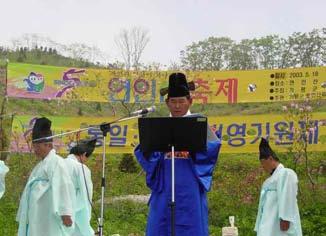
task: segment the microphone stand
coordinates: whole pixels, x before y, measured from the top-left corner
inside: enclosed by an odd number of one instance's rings
[[[98,232],[99,236],[103,236],[103,232],[104,216],[104,203],[105,185],[105,170],[106,152],[106,138],[107,134],[110,130],[111,123],[108,123],[100,125],[100,129],[102,132],[103,136],[103,140],[102,167],[101,189],[101,203],[100,218],[98,219],[99,223],[98,228]]]
[[[104,216],[104,204],[105,184],[105,171],[106,151],[106,138],[107,134],[110,130],[111,124],[125,121],[145,116],[147,114],[142,114],[144,115],[139,115],[128,117],[122,118],[108,123],[104,123],[99,126],[103,134],[103,147],[102,170],[101,189],[101,206],[100,217],[98,220],[99,223],[98,228],[98,234],[99,236],[103,236]]]
[[[175,199],[175,149],[174,145],[172,145],[171,150],[172,154],[171,163],[172,168],[171,173],[172,176],[171,181],[171,200],[170,204],[171,210],[171,235],[174,236],[175,236],[175,210],[176,206]]]
[[[98,233],[96,233],[100,236],[103,236],[104,214],[104,206],[105,184],[105,172],[106,150],[106,138],[107,134],[110,130],[112,124],[121,122],[137,118],[147,115],[147,113],[145,114],[139,114],[132,116],[128,117],[124,117],[110,122],[103,123],[99,125],[95,125],[84,128],[55,135],[43,138],[34,139],[33,141],[45,140],[63,136],[69,134],[76,133],[89,130],[89,129],[94,128],[98,128],[102,131],[103,137],[103,149],[102,168],[101,189],[101,204],[100,217],[98,220]]]

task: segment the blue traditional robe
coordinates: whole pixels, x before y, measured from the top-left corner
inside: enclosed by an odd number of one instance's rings
[[[0,160],[0,198],[2,197],[5,191],[5,177],[7,173],[9,170],[9,169],[5,164],[4,162]]]
[[[66,215],[72,216],[73,213],[71,197],[73,193],[73,186],[64,161],[61,157],[57,155],[53,148],[46,157],[35,166],[28,180],[21,198],[16,220],[19,222],[18,236],[67,236],[72,234],[68,232],[74,227],[67,227],[63,225],[61,216]]]
[[[257,236],[284,236],[288,235],[295,236],[302,236],[300,218],[297,200],[298,181],[296,173],[293,170],[286,168],[280,163],[273,173],[263,184],[260,196],[258,212],[256,221],[255,230],[257,232]],[[290,228],[286,231],[280,231],[280,220],[290,221]]]
[[[220,140],[207,142],[207,151],[194,154],[193,156],[186,152],[176,152],[175,165],[175,229],[176,235],[181,236],[185,235],[203,236],[209,235],[208,224],[208,210],[206,193],[210,190],[213,171],[217,161],[219,150],[221,145]],[[135,154],[138,161],[146,173],[146,181],[147,185],[151,190],[151,196],[149,202],[149,212],[146,233],[149,236],[164,236],[171,235],[171,214],[169,204],[171,200],[171,158],[165,153],[159,152],[155,152],[146,157],[140,150],[138,145],[135,150]]]
[[[78,161],[76,155],[70,154],[65,160],[65,162],[72,180],[74,187],[74,195],[72,199],[73,203],[74,214],[75,222],[75,229],[72,236],[94,236],[94,231],[90,225],[91,215],[92,209],[89,201],[92,201],[93,187],[91,176],[91,172],[87,166],[83,164]]]

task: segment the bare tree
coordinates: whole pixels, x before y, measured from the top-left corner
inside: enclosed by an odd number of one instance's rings
[[[108,58],[108,54],[104,53],[106,52],[101,51],[101,49],[96,46],[90,46],[86,44],[82,43],[71,43],[73,44],[65,45],[61,45],[61,47],[59,47],[59,52],[63,55],[68,56],[77,60],[89,61],[90,62],[98,64],[105,64],[105,60]]]
[[[109,54],[105,52],[104,52],[98,47],[94,45],[92,46],[91,46],[89,51],[88,53],[88,57],[87,59],[97,64],[103,63],[101,64],[105,65],[109,57]]]
[[[137,69],[140,63],[140,59],[142,54],[150,39],[148,35],[148,31],[139,27],[135,27],[131,30],[131,34],[133,41],[132,47],[133,51],[133,66]]]
[[[56,42],[50,38],[37,34],[34,33],[30,34],[24,34],[17,38],[11,39],[12,49],[15,50],[18,48],[26,48],[30,50],[37,48],[41,48],[41,50],[54,50],[60,54],[66,56],[71,57],[78,60],[84,60],[99,64],[100,62],[104,63],[108,56],[107,54],[103,52],[96,46],[90,46],[86,44],[82,43],[63,44]]]
[[[11,41],[12,45],[14,50],[20,47],[27,47],[28,49],[32,49],[38,46],[45,46],[53,48],[56,48],[57,44],[52,40],[50,38],[34,33],[30,33],[32,34],[24,34],[17,38],[13,38]]]
[[[91,47],[88,46],[88,45],[81,43],[73,43],[69,45],[67,45],[66,49],[69,54],[69,56],[73,58],[78,60],[82,60],[87,57],[87,55]]]
[[[159,62],[152,61],[154,62],[151,62],[141,65],[141,69],[146,70],[153,71],[157,71],[161,70],[166,66],[164,65]]]
[[[167,67],[166,69],[172,71],[178,71],[182,70],[182,68],[181,64],[175,61],[171,61]]]
[[[150,38],[148,34],[148,30],[144,29],[140,27],[134,27],[130,29],[122,29],[115,39],[115,42],[120,51],[126,66],[127,71],[128,70],[132,67],[137,70],[139,67],[140,63],[140,59],[143,53],[145,48],[149,42]]]
[[[129,31],[125,29],[122,29],[119,34],[115,39],[115,42],[120,51],[121,54],[125,63],[126,69],[129,70],[131,66],[132,50],[132,48],[131,43],[132,45],[131,39],[129,33]]]

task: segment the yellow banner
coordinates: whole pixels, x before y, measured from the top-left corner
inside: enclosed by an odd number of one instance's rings
[[[163,103],[164,99],[159,92],[161,88],[167,87],[170,71],[131,71],[96,69],[84,69],[12,63],[8,67],[7,93],[11,97],[33,98],[40,99],[57,99],[105,102],[148,103]],[[196,89],[193,95],[195,103],[234,103],[257,102],[274,102],[296,100],[301,100],[305,98],[316,99],[326,99],[326,67],[312,67],[306,68],[267,70],[229,71],[215,71],[187,72],[188,81],[195,81]]]
[[[258,152],[258,147],[261,137],[269,136],[271,145],[277,152],[284,152],[292,145],[294,137],[292,130],[296,127],[303,125],[303,121],[294,122],[288,121],[281,115],[250,115],[246,116],[236,116],[208,117],[209,125],[222,136],[222,153],[237,153]],[[137,120],[135,119],[112,125],[107,140],[107,147],[106,149],[108,153],[132,153],[134,148],[138,143],[138,127]],[[16,116],[12,125],[11,152],[30,152],[31,131],[36,117],[28,116]],[[52,129],[54,134],[58,134],[90,126],[112,121],[116,119],[115,117],[106,117],[101,118],[95,117],[48,117],[52,122]],[[321,113],[313,113],[313,118],[310,125],[314,128],[307,134],[308,145],[309,151],[326,151],[326,112]],[[101,140],[103,136],[100,130],[96,128],[92,128],[87,131],[76,134],[71,134],[58,138],[54,138],[54,145],[58,152],[63,153],[67,153],[70,146],[79,138],[92,137],[96,137],[100,139],[99,144],[103,144]],[[101,154],[103,148],[99,147],[94,151]]]

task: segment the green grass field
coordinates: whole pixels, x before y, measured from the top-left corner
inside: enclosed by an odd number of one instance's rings
[[[211,235],[221,235],[221,227],[228,225],[228,215],[235,215],[240,235],[254,235],[253,229],[257,210],[260,187],[263,181],[267,176],[259,166],[259,162],[256,154],[221,154],[215,173],[211,191],[208,195],[209,201],[209,219]],[[10,172],[7,176],[7,190],[4,196],[0,201],[0,225],[5,227],[0,227],[0,235],[9,236],[16,234],[17,226],[15,219],[19,198],[29,174],[36,161],[35,157],[28,155],[12,155],[7,162],[10,168]],[[325,172],[315,175],[318,183],[313,191],[305,175],[303,166],[299,164],[297,171],[300,182],[299,204],[304,235],[322,235],[326,233],[326,214],[325,193],[326,179]],[[116,233],[123,235],[143,235],[145,227],[148,208],[146,204],[135,203],[128,201],[110,202],[105,207],[105,232],[107,236]],[[133,194],[146,194],[150,193],[145,184],[145,177],[138,165],[136,173],[124,173],[119,171],[118,166],[122,155],[109,155],[106,165],[107,188],[105,194],[109,201],[113,196]],[[101,167],[101,157],[93,157],[89,164],[93,174],[94,188],[94,203],[95,211],[99,216],[99,210]],[[311,153],[310,157],[314,160],[312,167],[316,170],[325,160],[325,152]],[[282,162],[286,165],[292,167],[291,161],[287,159],[287,154],[281,154]],[[96,229],[96,218],[93,214],[93,225]]]

